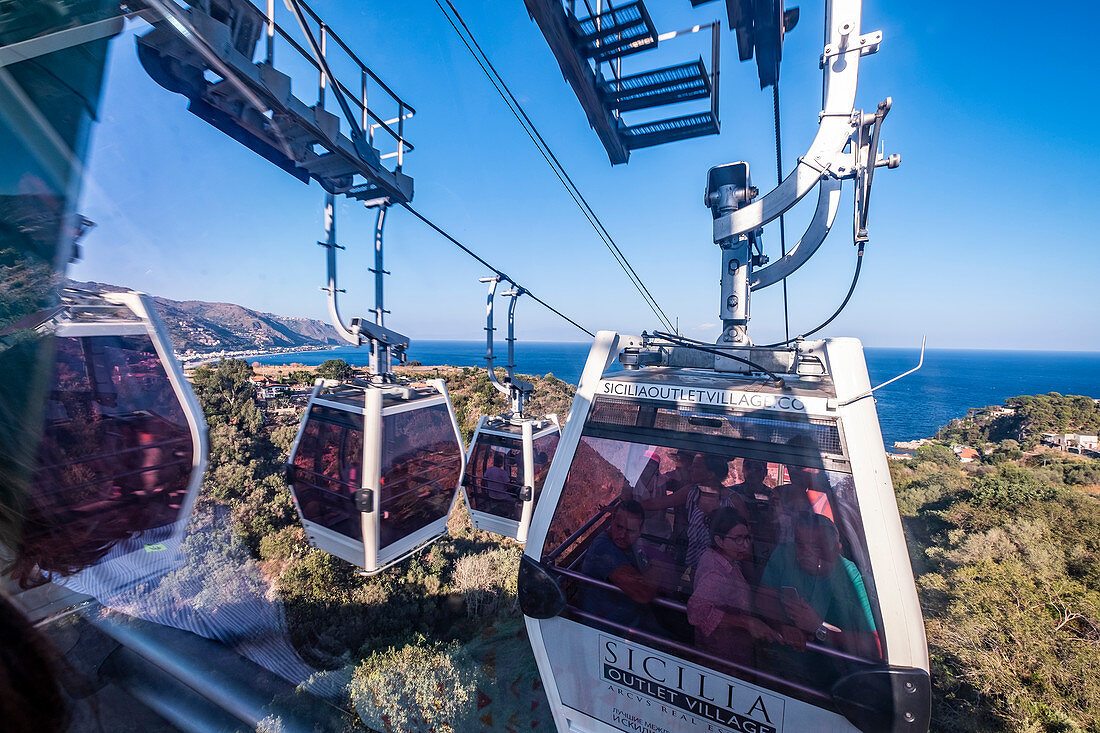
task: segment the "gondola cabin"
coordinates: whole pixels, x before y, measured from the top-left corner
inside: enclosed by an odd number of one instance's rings
[[[531,519],[559,441],[560,429],[555,414],[541,419],[530,418],[484,417],[480,419],[470,448],[463,480],[463,486],[472,521],[475,527],[522,542],[526,541]]]
[[[601,332],[590,354],[557,456],[534,516],[520,576],[520,603],[559,731],[641,730],[794,732],[813,731],[927,731],[930,712],[928,658],[922,619],[860,343],[852,338],[801,343],[797,348],[729,350],[769,368],[780,381],[714,353]],[[626,370],[608,371],[617,357]]]
[[[171,567],[202,482],[207,457],[206,426],[200,407],[174,355],[166,329],[157,316],[151,298],[139,292],[98,292],[70,289],[62,292],[62,303],[37,330],[54,341],[55,357],[41,440],[17,554],[15,575],[26,586],[41,577],[59,580],[69,577],[86,591],[94,593],[147,579]]]
[[[406,385],[378,384],[359,380],[324,390],[319,382],[305,413],[288,461],[288,476],[296,507],[312,545],[362,568],[367,574],[374,574],[442,536],[463,470],[465,458],[460,433],[445,385],[441,379]]]

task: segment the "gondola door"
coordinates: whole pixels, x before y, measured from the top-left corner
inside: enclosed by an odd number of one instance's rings
[[[370,509],[363,517],[365,535],[374,537],[371,546],[378,548],[372,563],[368,549],[367,572],[375,572],[397,561],[444,535],[450,510],[456,498],[465,463],[460,430],[443,380],[429,380],[430,390],[413,390],[403,387],[374,389],[368,394],[367,415],[371,429],[367,437],[367,486],[373,493]]]
[[[929,713],[928,660],[921,617],[872,401],[861,346],[852,338],[802,344],[793,369],[779,386],[749,374],[663,367],[608,372],[620,349],[639,341],[601,331],[589,357],[545,493],[535,515],[520,575],[520,604],[559,731],[667,730],[688,731],[927,731]]]
[[[525,543],[533,514],[558,443],[560,431],[555,414],[543,419],[528,418],[513,420],[504,417],[480,418],[470,449],[463,481],[463,487],[472,522],[477,528]]]

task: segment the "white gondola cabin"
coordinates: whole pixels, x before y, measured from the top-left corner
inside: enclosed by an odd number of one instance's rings
[[[465,458],[458,426],[443,380],[398,385],[357,380],[322,391],[321,383],[316,387],[301,424],[288,463],[288,477],[295,503],[311,544],[362,568],[372,575],[441,537],[462,476]]]
[[[519,297],[526,291],[516,287],[502,294],[510,299],[507,315],[507,361],[504,366],[504,380],[498,380],[494,367],[493,336],[494,296],[503,276],[498,275],[479,279],[489,284],[486,305],[486,370],[491,385],[509,400],[510,411],[498,416],[481,418],[471,442],[463,484],[467,504],[474,527],[526,543],[532,515],[559,441],[560,427],[556,415],[536,416],[524,412],[533,391],[533,385],[517,377],[515,373],[515,312]]]
[[[555,414],[543,418],[510,419],[506,416],[480,419],[472,441],[466,465],[463,486],[472,521],[476,528],[525,542],[535,506],[541,494],[543,485],[560,438],[560,429]]]
[[[801,343],[797,349],[741,349],[728,352],[766,364],[781,383],[714,354],[601,331],[589,356],[560,446],[533,521],[520,576],[520,599],[540,671],[560,731],[665,730],[712,731],[927,731],[930,687],[924,628],[860,343],[852,338]],[[628,370],[608,370],[617,357]]]
[[[136,292],[96,292],[70,288],[62,292],[62,302],[37,329],[54,340],[54,367],[31,492],[26,506],[15,575],[26,585],[42,575],[50,578],[83,577],[89,589],[137,582],[166,570],[174,559],[202,482],[207,457],[206,426],[200,407],[174,355],[168,335],[148,295]],[[95,568],[101,569],[96,578],[89,577]]]

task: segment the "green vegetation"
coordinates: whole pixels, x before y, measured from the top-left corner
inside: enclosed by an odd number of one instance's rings
[[[1100,405],[1088,396],[1065,396],[1055,392],[1044,395],[1020,396],[1005,400],[1004,404],[1013,414],[1004,414],[1002,409],[988,407],[973,411],[966,418],[956,419],[940,430],[936,437],[941,440],[978,446],[1012,439],[1026,450],[1037,446],[1043,433],[1056,433],[1073,432],[1096,435],[1100,430]]]
[[[342,359],[330,359],[321,363],[318,367],[316,371],[317,376],[327,379],[340,380],[345,380],[351,378],[355,372],[354,368]]]
[[[933,731],[1071,731],[1100,729],[1100,598],[1100,500],[1078,488],[1100,472],[1100,462],[1069,458],[1050,452],[1020,460],[1009,457],[1021,452],[1012,438],[996,446],[983,463],[961,465],[944,445],[923,446],[910,461],[893,462],[892,471],[926,622],[933,677]]]

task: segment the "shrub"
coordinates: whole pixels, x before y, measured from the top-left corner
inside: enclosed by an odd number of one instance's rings
[[[452,580],[455,590],[464,595],[468,617],[491,616],[501,610],[509,610],[515,607],[520,556],[522,552],[518,546],[506,546],[473,555],[462,556],[456,564]]]
[[[1031,472],[1023,468],[1011,464],[1002,466],[994,473],[976,478],[971,489],[972,501],[976,506],[990,505],[998,508],[1009,509],[1027,504],[1034,501],[1052,499],[1056,494],[1056,489],[1053,485],[1043,482]]]
[[[365,724],[376,730],[389,731],[438,731],[450,733],[469,729],[462,721],[468,719],[472,722],[479,677],[477,668],[460,650],[457,644],[444,645],[421,637],[406,646],[374,652],[356,668],[348,690],[353,705]]]

